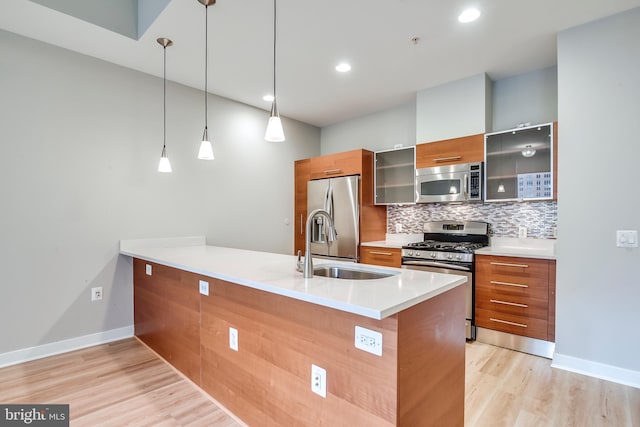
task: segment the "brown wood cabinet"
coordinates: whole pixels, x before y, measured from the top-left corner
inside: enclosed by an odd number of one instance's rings
[[[549,341],[553,341],[555,335],[549,323],[555,324],[555,261],[543,259],[512,257],[476,255],[476,297],[475,301],[476,315],[476,326]],[[553,286],[549,283],[553,277]]]
[[[294,190],[295,194],[294,199],[295,208],[294,235],[294,255],[301,251],[304,253],[305,247],[305,229],[307,213],[307,185],[310,175],[310,159],[299,160],[294,163]]]
[[[304,253],[306,232],[305,228],[307,216],[307,184],[309,180],[354,175],[360,175],[360,187],[359,192],[360,204],[359,208],[360,220],[360,241],[375,241],[384,239],[386,231],[386,206],[375,205],[374,180],[374,153],[367,150],[359,149],[341,153],[328,155],[296,161],[294,166],[295,198],[294,202],[296,215],[294,233],[294,255],[300,250]]]
[[[378,247],[370,246],[361,246],[361,261],[362,263],[401,268],[401,249],[397,248]]]
[[[135,325],[136,335],[175,367],[184,372],[206,392],[249,425],[289,426],[298,425],[367,426],[441,426],[464,427],[465,327],[455,319],[464,317],[464,287],[457,287],[435,297],[381,320],[373,319],[157,264],[134,259]],[[356,325],[380,332],[383,338],[383,354],[379,356],[354,348],[354,330]],[[324,399],[310,391],[311,364],[325,368],[327,377],[327,395]],[[238,331],[238,351],[230,349],[229,342],[229,327]],[[198,280],[209,281],[209,295],[199,295]],[[153,265],[152,277],[145,274],[145,264]]]
[[[200,306],[199,279],[197,275],[139,259],[134,259],[134,327],[136,336],[195,383],[200,385]],[[151,275],[146,274],[146,265],[151,265]]]
[[[478,134],[463,137],[421,144],[416,144],[416,168],[423,168],[437,166],[484,161],[484,134]]]

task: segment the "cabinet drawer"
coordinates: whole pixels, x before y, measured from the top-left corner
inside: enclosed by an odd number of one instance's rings
[[[361,246],[361,261],[362,263],[393,267],[401,267],[401,249],[395,248],[365,246]]]
[[[464,137],[416,145],[416,168],[421,168],[473,162],[480,162],[484,161],[484,134],[478,134]]]
[[[521,316],[524,318],[532,318],[544,320],[548,320],[548,299],[527,298],[506,296],[476,290],[476,308],[486,310],[517,316]]]
[[[523,285],[529,288],[540,287],[548,290],[549,261],[544,259],[525,258],[478,255],[476,258],[476,283],[489,284],[496,282],[506,283],[514,285]],[[501,285],[504,287],[510,285]]]
[[[354,150],[346,152],[311,158],[310,161],[310,178],[315,179],[351,175],[362,174],[362,163],[363,155],[362,150]]]
[[[540,281],[535,281],[527,283],[522,283],[527,281],[523,280],[519,280],[509,277],[484,277],[476,276],[476,293],[482,292],[496,296],[518,300],[525,300],[531,298],[548,301],[548,290],[544,283]]]
[[[476,308],[476,325],[480,327],[496,330],[519,335],[526,336],[543,340],[547,340],[547,320],[532,318],[489,310],[480,308]]]

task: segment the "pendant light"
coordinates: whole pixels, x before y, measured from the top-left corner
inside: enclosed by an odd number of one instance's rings
[[[163,146],[161,156],[158,167],[158,172],[171,173],[172,171],[171,165],[166,152],[166,48],[173,45],[173,43],[170,39],[166,38],[158,38],[157,41],[163,48],[164,57],[163,66]]]
[[[205,125],[201,144],[199,149],[198,158],[205,160],[212,160],[215,158],[213,153],[212,146],[208,136],[208,93],[207,89],[208,59],[208,7],[215,4],[216,0],[196,0],[200,3],[205,6],[205,76],[204,83],[205,119]]]
[[[265,135],[265,140],[272,142],[280,142],[285,141],[285,138],[281,120],[278,111],[277,107],[276,84],[276,0],[274,0],[273,5],[274,5],[273,20],[273,100],[271,110]]]

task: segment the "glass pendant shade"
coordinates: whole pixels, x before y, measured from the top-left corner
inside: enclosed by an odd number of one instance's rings
[[[505,192],[505,188],[503,184],[501,184],[503,183],[499,184],[497,191],[499,193],[503,193]]]
[[[205,128],[202,139],[198,154],[198,159],[207,160],[214,160],[215,158],[213,152],[212,145],[208,137],[207,129]]]
[[[158,172],[167,173],[171,173],[172,171],[171,165],[166,153],[166,148],[163,148],[161,156],[158,167]]]
[[[285,138],[281,120],[277,111],[276,101],[274,99],[272,106],[271,113],[269,118],[267,127],[265,135],[265,140],[271,142],[280,142],[285,141]]]

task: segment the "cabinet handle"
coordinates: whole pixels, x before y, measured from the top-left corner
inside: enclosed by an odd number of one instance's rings
[[[325,175],[336,174],[340,173],[343,171],[340,169],[333,169],[331,170],[327,170],[323,171]]]
[[[490,318],[490,320],[496,322],[520,327],[527,328],[527,325],[514,322],[507,321],[493,318]]]
[[[436,158],[432,160],[435,162],[443,162],[459,160],[463,157],[459,155],[458,156],[446,157],[440,158]]]
[[[524,268],[528,268],[529,266],[530,265],[522,264],[514,264],[508,263],[494,262],[490,262],[491,265],[500,266],[511,267]]]
[[[501,285],[508,286],[524,288],[528,288],[529,287],[528,285],[512,283],[496,281],[490,281],[491,284]]]
[[[528,305],[524,304],[508,302],[497,300],[491,299],[490,302],[498,304],[520,307],[524,308],[528,308]]]
[[[303,214],[300,214],[300,235],[303,235]]]
[[[368,252],[373,255],[378,255],[391,256],[394,254],[391,252],[389,252],[373,251]]]

